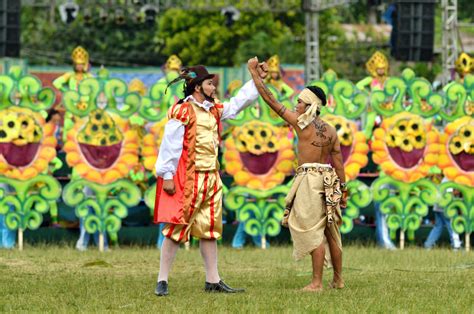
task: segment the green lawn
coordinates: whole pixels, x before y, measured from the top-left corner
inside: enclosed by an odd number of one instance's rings
[[[331,276],[330,270],[325,270],[325,290],[321,293],[303,293],[297,290],[310,282],[310,257],[298,263],[291,260],[291,247],[273,247],[267,250],[253,249],[235,250],[220,246],[219,259],[221,276],[232,286],[247,288],[247,293],[234,295],[208,294],[203,292],[204,276],[201,258],[197,248],[179,251],[170,280],[170,296],[158,298],[153,294],[159,263],[159,250],[147,248],[123,248],[100,254],[95,248],[85,252],[77,252],[71,248],[52,246],[27,247],[22,253],[16,250],[0,250],[0,312],[8,311],[101,312],[105,311],[150,312],[179,312],[190,311],[203,313],[226,312],[266,313],[271,312],[405,312],[420,313],[435,312],[474,313],[474,253],[454,252],[444,249],[426,251],[419,248],[409,248],[402,251],[386,251],[371,247],[348,246],[344,250],[344,275],[347,288],[337,291],[326,288]]]

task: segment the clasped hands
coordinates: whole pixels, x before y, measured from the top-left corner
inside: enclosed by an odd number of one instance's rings
[[[257,57],[253,57],[248,60],[247,65],[248,69],[250,73],[254,73],[256,72],[261,79],[265,79],[267,77],[268,73],[268,66],[266,62],[259,62]]]

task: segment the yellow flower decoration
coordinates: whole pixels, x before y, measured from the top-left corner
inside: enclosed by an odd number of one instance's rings
[[[163,138],[165,126],[168,120],[165,119],[161,121],[154,124],[149,131],[149,133],[143,137],[143,145],[141,149],[141,154],[143,158],[143,164],[146,169],[155,173],[154,168],[158,155],[160,146]]]
[[[373,158],[374,162],[381,166],[381,170],[387,174],[400,181],[409,183],[414,182],[426,176],[430,168],[437,164],[438,155],[439,149],[438,144],[438,133],[434,127],[429,123],[425,122],[421,117],[413,114],[404,112],[395,115],[384,120],[381,126],[374,131],[374,140],[372,144]]]
[[[368,156],[369,148],[367,144],[367,139],[363,132],[359,131],[355,123],[340,116],[330,115],[326,115],[322,118],[331,125],[336,128],[338,138],[340,142],[346,176],[346,180],[351,180],[356,178],[360,172],[360,169],[366,166],[368,162]]]
[[[473,116],[474,114],[474,101],[466,100],[465,105],[465,109],[466,115],[471,116]]]
[[[130,128],[129,123],[119,117],[113,117],[102,110],[98,109],[90,113],[88,117],[84,119],[78,119],[73,128],[69,130],[64,148],[67,163],[76,170],[80,177],[96,183],[103,184],[107,184],[128,176],[129,172],[138,162],[138,141],[136,132]]]
[[[451,123],[446,126],[444,132],[440,137],[440,148],[439,167],[442,169],[444,174],[448,179],[457,183],[469,186],[474,187],[474,119],[470,117],[466,116]]]
[[[293,148],[293,141],[289,137],[289,129],[285,127],[276,127],[266,122],[256,121],[251,121],[242,126],[233,128],[232,135],[226,139],[225,144],[226,149],[224,154],[225,170],[234,177],[235,184],[253,189],[268,190],[284,182],[285,177],[293,172],[295,156]]]
[[[26,180],[31,179],[47,169],[49,163],[56,157],[56,139],[54,135],[55,127],[53,123],[46,123],[43,117],[38,113],[26,108],[12,107],[0,112],[0,174],[7,177],[15,179]]]

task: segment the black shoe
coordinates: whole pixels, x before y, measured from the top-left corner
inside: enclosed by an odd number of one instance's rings
[[[157,284],[155,291],[155,294],[158,296],[165,296],[169,294],[168,289],[168,282],[164,281],[159,281]]]
[[[212,283],[206,282],[205,285],[205,292],[210,292],[229,293],[233,293],[244,292],[245,290],[246,289],[232,288],[230,287],[221,280],[217,283]]]

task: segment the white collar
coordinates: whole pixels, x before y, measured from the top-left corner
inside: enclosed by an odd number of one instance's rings
[[[204,100],[204,102],[202,103],[198,102],[192,95],[190,95],[184,99],[185,102],[190,101],[191,101],[200,107],[208,111],[215,105],[213,102],[209,102],[208,100]]]

